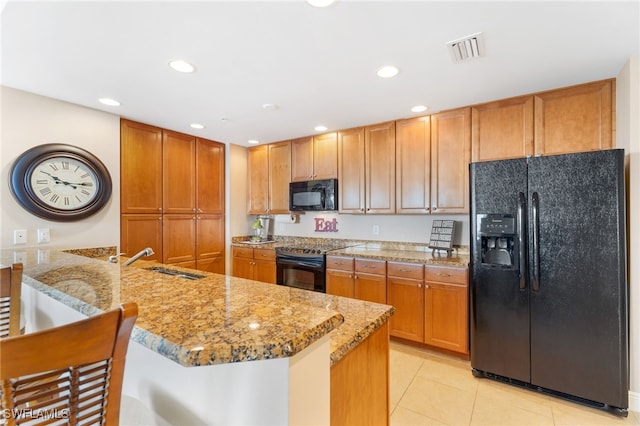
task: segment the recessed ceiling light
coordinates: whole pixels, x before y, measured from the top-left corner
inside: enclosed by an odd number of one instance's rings
[[[377,71],[377,75],[382,78],[390,78],[395,76],[399,73],[399,69],[397,67],[393,66],[384,66]]]
[[[251,144],[259,144],[259,141],[257,140],[249,140],[248,143]]]
[[[412,113],[413,112],[415,112],[417,113],[426,111],[428,108],[427,106],[421,105],[417,105],[411,108]]]
[[[274,111],[280,108],[279,107],[279,106],[275,104],[266,103],[262,105],[262,108],[266,110]]]
[[[306,0],[309,5],[316,7],[325,7],[329,6],[335,2],[335,0]]]
[[[324,131],[328,130],[327,126],[319,125],[315,127],[314,130],[319,131]]]
[[[204,125],[197,123],[194,123],[190,124],[190,127],[196,129],[204,129],[205,127]]]
[[[110,106],[119,106],[122,104],[116,100],[109,98],[100,98],[97,100],[103,104]]]
[[[195,71],[195,67],[189,63],[185,61],[181,60],[176,60],[169,62],[169,66],[173,69],[179,72],[186,73],[191,73]]]

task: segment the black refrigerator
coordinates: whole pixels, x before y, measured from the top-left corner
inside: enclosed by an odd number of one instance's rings
[[[627,416],[629,377],[628,342],[628,290],[626,278],[626,241],[625,218],[624,151],[616,149],[582,153],[474,163],[470,164],[471,283],[470,288],[470,355],[473,374],[478,377],[488,377],[563,397],[600,408],[621,416]]]

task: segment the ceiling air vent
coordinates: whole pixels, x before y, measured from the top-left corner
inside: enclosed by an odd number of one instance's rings
[[[458,63],[465,62],[472,59],[484,56],[484,44],[482,34],[481,32],[452,41],[446,43],[450,52],[453,62]]]

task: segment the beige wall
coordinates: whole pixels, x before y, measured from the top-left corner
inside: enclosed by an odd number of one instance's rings
[[[0,87],[0,207],[0,248],[19,248],[25,246],[13,246],[13,229],[27,229],[27,246],[74,248],[119,245],[120,175],[120,145],[119,116],[5,87]],[[63,143],[82,147],[95,155],[105,164],[111,175],[113,186],[111,199],[107,206],[95,215],[79,221],[67,223],[54,222],[38,218],[29,213],[18,204],[10,192],[8,182],[11,165],[20,154],[29,148],[46,143]],[[49,228],[51,237],[50,244],[36,244],[36,233],[38,228]]]
[[[630,408],[634,411],[640,411],[640,265],[637,260],[640,256],[640,57],[632,57],[624,67],[617,78],[617,87],[616,100],[617,106],[616,139],[617,147],[626,149],[626,169],[628,192],[627,220],[628,224],[629,273],[628,278],[629,288],[630,324]]]

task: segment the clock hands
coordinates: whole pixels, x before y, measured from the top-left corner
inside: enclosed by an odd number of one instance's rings
[[[64,181],[57,177],[47,172],[43,171],[40,171],[43,173],[50,176],[54,180],[56,184],[63,184],[66,186],[70,186],[74,189],[77,189],[77,186],[91,186],[91,183],[86,182],[76,183],[72,183]]]

